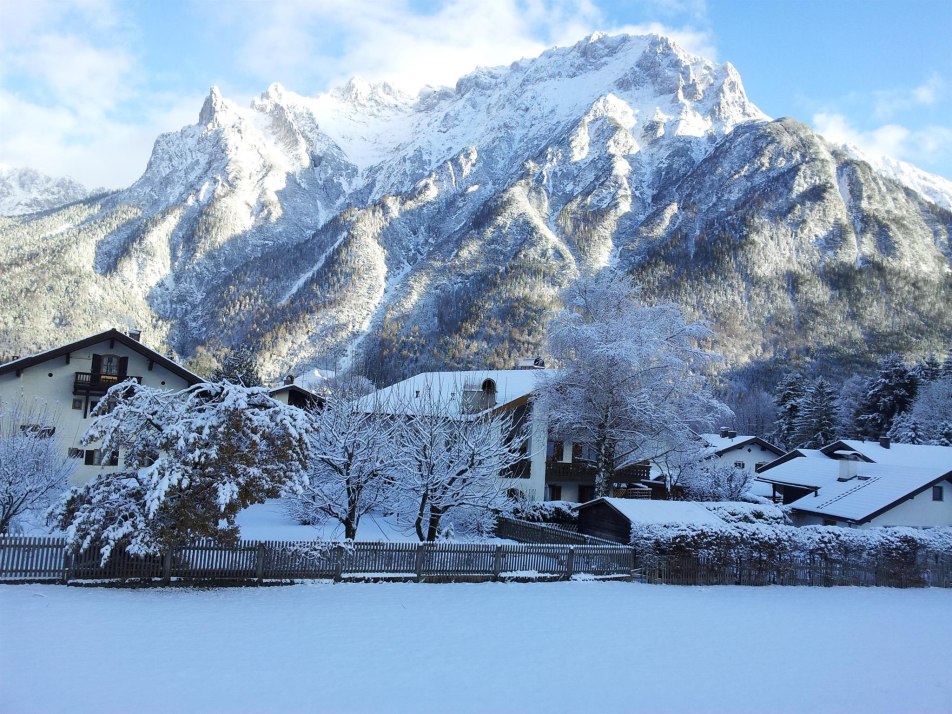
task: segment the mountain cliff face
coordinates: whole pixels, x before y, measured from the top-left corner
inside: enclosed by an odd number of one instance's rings
[[[84,186],[69,178],[54,178],[28,168],[11,168],[0,166],[0,216],[11,216],[37,212],[64,205],[87,197],[90,193]]]
[[[144,176],[124,191],[39,215],[1,219],[0,349],[24,353],[106,326],[137,325],[184,356],[251,343],[270,377],[329,361],[360,361],[382,382],[428,367],[504,366],[538,351],[546,312],[556,305],[557,292],[583,270],[625,270],[634,274],[652,298],[678,300],[693,316],[711,318],[721,336],[718,346],[733,366],[809,355],[841,362],[870,359],[892,349],[938,349],[952,337],[951,212],[789,119],[770,121],[748,100],[736,70],[688,54],[664,37],[597,36],[503,68],[479,69],[450,88],[428,89],[414,97],[356,80],[330,94],[308,99],[273,85],[247,108],[239,108],[213,88],[193,126],[159,137]]]

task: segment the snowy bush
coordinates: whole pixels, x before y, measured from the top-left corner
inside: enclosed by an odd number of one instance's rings
[[[770,504],[758,504],[730,501],[725,502],[707,502],[702,505],[727,523],[761,523],[769,525],[789,525],[789,520],[783,511],[777,506]]]
[[[576,508],[577,504],[564,501],[548,501],[546,502],[528,502],[516,505],[508,515],[516,519],[533,522],[569,524],[576,524],[578,520],[578,514]]]
[[[52,515],[59,527],[66,530],[68,544],[81,551],[99,545],[104,563],[114,548],[121,546],[132,555],[156,555],[168,546],[197,537],[207,537],[230,543],[239,537],[235,517],[241,509],[277,495],[282,486],[300,477],[308,459],[303,440],[307,425],[302,411],[273,400],[263,388],[246,388],[232,384],[200,384],[178,392],[168,392],[133,383],[125,383],[112,387],[93,413],[97,416],[84,437],[84,443],[99,443],[104,451],[120,450],[124,459],[120,472],[103,471],[82,487],[74,488]]]
[[[703,559],[710,563],[755,562],[765,567],[780,567],[792,559],[805,558],[846,565],[866,565],[870,567],[902,568],[913,567],[932,557],[952,557],[952,528],[918,529],[901,527],[870,529],[854,529],[818,526],[798,527],[779,525],[740,523],[726,523],[722,525],[636,525],[632,527],[631,541],[639,550],[643,563],[666,557]]]
[[[743,499],[750,489],[755,475],[744,469],[737,469],[731,465],[721,464],[712,460],[699,462],[693,467],[684,471],[680,478],[680,483],[688,500],[707,501],[737,501]]]

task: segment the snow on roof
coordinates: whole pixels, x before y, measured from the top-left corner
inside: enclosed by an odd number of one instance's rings
[[[742,446],[753,440],[758,438],[750,435],[737,435],[732,438],[720,436],[719,434],[700,434],[700,437],[717,451],[721,451]]]
[[[600,500],[606,502],[620,512],[633,523],[646,524],[673,524],[724,525],[723,520],[698,503],[682,501],[670,501],[639,499],[602,498],[588,503],[595,503]],[[589,504],[583,504],[579,507],[584,507]]]
[[[462,414],[462,398],[464,389],[480,389],[490,379],[495,387],[495,407],[503,406],[532,393],[541,374],[552,370],[532,369],[515,370],[482,370],[447,372],[425,372],[377,391],[360,399],[358,403],[362,408],[402,414],[424,414],[445,409],[456,415]]]
[[[834,479],[822,486],[816,495],[810,494],[790,504],[795,509],[857,521],[862,521],[942,477],[952,472],[952,467],[944,471],[933,467],[914,467],[886,464],[857,462],[857,476],[844,481]]]
[[[840,475],[840,461],[827,457],[822,459],[814,458],[796,458],[771,468],[767,471],[762,473],[755,479],[763,482],[814,488],[821,487],[836,480]]]
[[[952,471],[952,447],[928,445],[919,445],[898,443],[892,442],[889,448],[882,447],[878,441],[842,440],[836,442],[842,444],[879,464],[890,464],[917,467],[944,468],[948,471]]]

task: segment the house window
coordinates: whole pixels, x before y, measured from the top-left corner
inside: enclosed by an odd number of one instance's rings
[[[72,410],[83,410],[83,399],[72,399]]]
[[[562,489],[561,485],[551,484],[546,487],[548,491],[548,500],[556,501],[557,500],[561,500],[562,496]]]
[[[53,436],[55,432],[55,427],[51,426],[45,426],[38,424],[24,424],[20,426],[20,430],[26,434],[33,435],[39,438],[49,438]]]
[[[104,455],[101,449],[94,449],[92,450],[86,450],[84,454],[84,461],[85,465],[97,465],[116,466],[119,462],[119,455],[118,451],[112,451]]]
[[[745,462],[743,461],[735,461],[734,464],[734,468],[743,470],[745,467]]]
[[[95,408],[98,404],[98,400],[90,400],[89,402],[87,415],[92,415],[93,412]]]
[[[100,373],[104,375],[112,375],[119,376],[119,361],[120,359],[118,355],[108,354],[102,356],[100,368]]]
[[[828,519],[823,519],[823,526],[834,526],[838,525],[836,520]]]
[[[942,486],[933,486],[932,493],[932,501],[944,501],[944,494]]]
[[[67,452],[67,458],[84,458],[84,450],[77,448],[69,448]]]

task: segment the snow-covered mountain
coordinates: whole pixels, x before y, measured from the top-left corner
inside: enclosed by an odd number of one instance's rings
[[[72,179],[64,177],[52,177],[28,168],[14,168],[0,165],[0,216],[9,216],[25,214],[57,207],[88,197],[90,192],[83,186]]]
[[[867,359],[889,349],[938,347],[952,336],[949,313],[952,213],[789,119],[771,121],[748,99],[736,69],[690,55],[663,36],[596,36],[509,66],[477,70],[450,88],[427,89],[415,96],[358,80],[325,95],[304,98],[275,85],[243,109],[212,89],[194,125],[159,137],[144,175],[128,189],[37,216],[1,220],[0,344],[21,353],[102,327],[134,323],[185,356],[252,343],[270,375],[343,360],[359,360],[382,381],[434,366],[505,366],[538,350],[545,313],[555,305],[557,292],[582,270],[629,270],[658,298],[679,300],[692,314],[713,320],[723,336],[720,347],[732,364],[754,363],[777,355]]]

